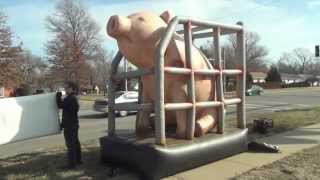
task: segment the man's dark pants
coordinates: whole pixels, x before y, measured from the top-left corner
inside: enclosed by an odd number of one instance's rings
[[[67,155],[68,157],[68,166],[76,166],[77,163],[81,163],[81,147],[78,136],[78,128],[64,128],[64,135],[66,144],[68,151]]]

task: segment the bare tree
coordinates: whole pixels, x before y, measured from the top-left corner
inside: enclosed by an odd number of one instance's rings
[[[33,55],[30,51],[26,50],[23,50],[23,52],[20,57],[21,61],[19,66],[22,74],[22,78],[24,83],[28,84],[34,89],[40,88],[44,88],[44,80],[45,74],[47,70],[47,65],[40,57]]]
[[[104,49],[103,48],[99,48],[98,47],[97,52],[91,64],[90,80],[92,85],[96,85],[101,89],[105,89],[110,76],[109,72],[110,72],[112,56],[112,53],[110,53]]]
[[[320,62],[315,60],[314,60],[306,66],[306,72],[309,74],[316,76],[320,75]]]
[[[263,46],[259,44],[260,42],[260,37],[257,33],[253,32],[246,32],[245,37],[246,35],[246,42],[245,40],[246,50],[246,57],[247,69],[250,71],[255,71],[266,70],[266,61],[267,63],[266,57],[268,54],[268,50]],[[227,43],[222,46],[224,53],[225,64],[226,68],[236,68],[236,67],[238,63],[236,58],[235,57],[236,41],[236,37],[235,35],[231,35],[228,39]],[[208,41],[205,45],[201,46],[200,49],[208,58],[213,58],[214,50],[212,41]]]
[[[312,53],[306,49],[300,48],[296,48],[290,53],[283,53],[279,59],[278,62],[277,66],[278,66],[280,72],[284,73],[297,74],[315,74],[320,71],[319,64],[319,62],[315,61],[315,58],[314,58]]]
[[[13,40],[13,34],[10,29],[10,28],[7,24],[7,16],[5,16],[1,11],[0,13],[0,84],[7,86],[18,87],[21,82],[21,74],[19,68],[19,55],[22,51],[20,46],[14,46],[12,42]]]
[[[100,47],[100,40],[98,36],[99,29],[97,25],[79,0],[61,0],[56,4],[55,13],[47,17],[46,21],[48,30],[53,33],[53,39],[47,42],[46,46],[48,58],[50,64],[52,75],[56,81],[60,81],[72,80],[77,82],[81,87],[88,88],[90,77],[90,68],[88,61],[92,60],[98,52],[97,51]]]
[[[294,74],[299,74],[299,70],[298,69],[297,64],[293,63],[292,60],[292,55],[288,53],[283,53],[280,57],[277,63],[277,66],[279,70],[279,72],[283,73]]]
[[[308,64],[312,62],[313,57],[311,52],[306,49],[301,48],[297,48],[293,50],[292,57],[294,62],[298,68],[299,73],[302,74],[306,73],[305,71]]]
[[[246,63],[248,71],[266,70],[266,65],[267,61],[266,57],[268,54],[268,50],[264,46],[259,44],[261,39],[259,35],[255,32],[247,32],[245,33],[246,59]],[[228,52],[232,54],[227,55],[230,56],[231,60],[236,61],[234,57],[234,50],[237,46],[236,41],[236,37],[237,36],[233,35],[229,37],[229,44],[227,44],[227,46],[231,46],[233,48],[233,52],[232,49]]]
[[[207,58],[214,59],[214,51],[213,42],[211,41],[207,41],[205,44],[201,45],[199,49],[200,49],[200,50]]]

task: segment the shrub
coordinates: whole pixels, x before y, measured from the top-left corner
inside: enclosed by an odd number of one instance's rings
[[[30,95],[32,94],[32,90],[31,86],[26,84],[22,84],[20,87],[15,90],[15,95],[16,97],[21,96],[25,96]]]

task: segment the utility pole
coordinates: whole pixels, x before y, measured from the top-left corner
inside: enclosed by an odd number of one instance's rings
[[[315,48],[315,56],[317,60],[319,60],[320,52],[319,53],[320,50],[319,45],[316,45]],[[320,86],[320,81],[317,77],[319,76],[316,76],[318,82],[317,83],[318,86]]]
[[[222,55],[223,69],[226,69],[226,65],[225,61],[226,63],[225,58],[225,48],[222,48],[222,54],[221,52]],[[225,94],[226,92],[226,85],[227,87],[226,81],[226,77],[224,74],[223,79],[223,83],[224,87],[223,88]]]
[[[125,59],[124,61],[124,65],[125,79],[125,90],[127,93],[128,89],[127,76],[127,62],[128,64],[127,59]]]

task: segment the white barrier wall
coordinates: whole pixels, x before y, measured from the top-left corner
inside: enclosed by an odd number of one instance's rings
[[[39,137],[54,134],[60,133],[59,120],[59,112],[56,104],[55,93],[51,93],[49,94],[45,94],[12,98],[8,98],[0,99],[0,145],[12,142],[26,139],[35,137]]]

